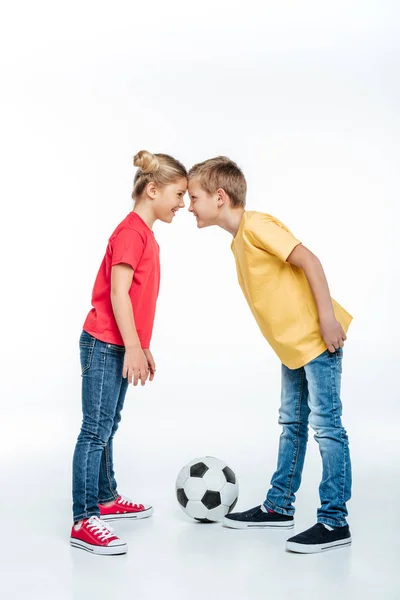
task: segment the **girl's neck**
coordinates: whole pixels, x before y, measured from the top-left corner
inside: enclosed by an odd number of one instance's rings
[[[149,228],[152,230],[155,220],[156,222],[156,218],[154,215],[152,207],[148,205],[144,202],[136,202],[135,206],[132,212],[134,212],[139,215]]]

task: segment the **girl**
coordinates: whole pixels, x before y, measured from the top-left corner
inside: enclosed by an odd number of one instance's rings
[[[183,198],[187,188],[187,173],[185,167],[171,156],[140,151],[134,158],[134,165],[138,167],[134,180],[133,198],[135,202],[133,211],[120,223],[111,236],[94,285],[92,300],[93,307],[87,316],[80,339],[80,356],[82,371],[82,401],[83,421],[73,457],[73,524],[70,539],[71,545],[97,554],[122,554],[127,552],[127,545],[113,533],[106,521],[121,518],[143,518],[152,515],[153,507],[134,503],[118,493],[113,467],[112,442],[119,424],[128,384],[137,385],[140,379],[142,385],[154,379],[156,368],[150,348],[150,344],[160,280],[159,249],[152,230],[156,220],[171,223],[177,211],[184,206]]]

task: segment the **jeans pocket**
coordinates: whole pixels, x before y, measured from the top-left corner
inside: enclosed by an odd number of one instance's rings
[[[80,352],[81,372],[82,376],[88,371],[91,365],[94,346],[96,340],[93,340],[93,343],[89,344],[85,343],[80,345]]]
[[[340,373],[342,373],[342,364],[343,354],[343,350],[344,349],[340,348],[336,351],[336,360],[338,367]]]
[[[340,373],[342,373],[342,366],[343,352],[343,348],[339,348],[332,352],[327,349],[325,352],[325,355],[328,356],[331,361],[335,361],[337,366]]]
[[[125,348],[124,346],[116,345],[111,343],[107,343],[107,351],[110,351],[118,354],[122,354],[122,356],[125,352]]]

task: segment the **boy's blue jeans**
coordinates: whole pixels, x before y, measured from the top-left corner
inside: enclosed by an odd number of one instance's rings
[[[98,504],[118,498],[117,487],[113,467],[113,438],[121,419],[121,415],[129,380],[122,377],[125,348],[100,341],[83,331],[80,338],[80,356],[82,371],[82,403],[83,421],[76,445],[73,460],[73,514],[74,522],[100,514]]]
[[[348,437],[341,421],[342,409],[340,394],[343,348],[333,353],[326,351],[303,367],[292,370],[282,364],[282,390],[279,423],[284,427],[280,438],[277,469],[272,478],[271,487],[267,494],[264,506],[280,514],[294,515],[295,495],[300,486],[308,436],[308,423],[315,432],[314,438],[318,442],[322,461],[322,478],[319,489],[321,505],[317,512],[317,521],[335,527],[340,527],[346,525],[347,510],[346,503],[351,497],[351,483],[352,479]]]

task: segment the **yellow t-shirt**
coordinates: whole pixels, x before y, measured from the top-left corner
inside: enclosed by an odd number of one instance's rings
[[[292,369],[300,368],[324,352],[327,347],[321,335],[317,308],[312,291],[303,270],[287,262],[287,258],[293,249],[300,243],[282,222],[270,215],[254,211],[245,211],[238,230],[231,246],[235,259],[239,282],[251,310],[263,334],[284,365]],[[351,315],[332,299],[335,316],[346,333],[352,319]]]

